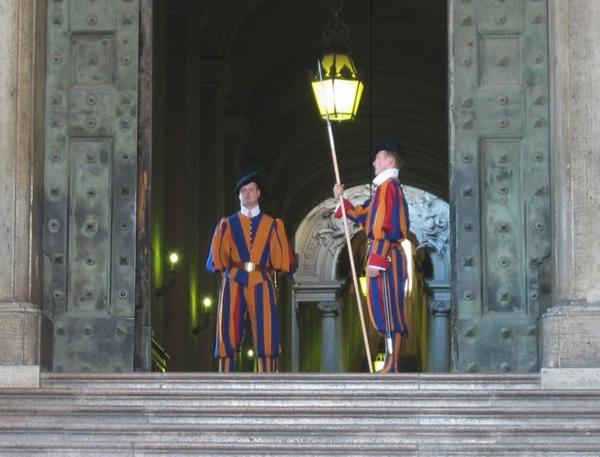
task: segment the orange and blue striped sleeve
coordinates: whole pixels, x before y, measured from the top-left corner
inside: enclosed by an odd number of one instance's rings
[[[271,265],[274,269],[284,273],[294,274],[296,267],[294,254],[291,248],[285,229],[283,221],[278,218],[274,221],[270,242],[270,257]]]
[[[344,206],[346,213],[347,217],[354,222],[362,225],[366,222],[368,214],[369,208],[370,200],[366,200],[362,205],[354,205],[348,200],[344,198]],[[342,217],[342,211],[341,206],[337,208],[334,216],[338,219]]]
[[[386,258],[389,252],[391,244],[399,242],[403,240],[408,232],[409,226],[408,207],[401,186],[395,180],[389,180],[379,187],[374,199],[369,222],[369,231],[368,235],[372,242],[369,253],[368,266],[386,269],[388,264]]]
[[[230,263],[231,239],[229,231],[229,225],[226,219],[222,219],[216,226],[211,243],[208,257],[206,263],[206,269],[212,272],[225,271]]]

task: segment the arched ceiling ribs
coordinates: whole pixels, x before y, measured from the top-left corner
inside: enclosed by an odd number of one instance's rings
[[[425,114],[396,112],[385,116],[385,122],[381,121],[376,117],[377,128],[372,132],[375,141],[384,136],[396,136],[409,154],[419,150],[421,157],[426,157],[431,163],[440,162],[447,167],[446,132],[442,123],[433,123]],[[324,122],[319,120],[302,122],[297,128],[284,129],[285,125],[291,123],[283,117],[279,117],[276,122],[272,123],[258,134],[256,143],[260,145],[262,161],[270,163],[286,162],[291,151],[297,150],[298,144],[309,143],[308,138],[313,138],[316,143],[328,146]],[[364,122],[359,125],[349,126],[343,126],[344,130],[334,127],[334,133],[338,139],[350,140],[355,144],[360,144],[361,139],[366,143],[357,152],[367,154],[370,147],[367,140],[369,135],[368,124]],[[425,139],[419,133],[424,128],[429,132]],[[281,136],[285,139],[285,143],[273,144]],[[290,131],[298,133],[291,137],[286,132]],[[346,150],[347,157],[354,155]],[[438,145],[433,151],[431,147],[437,143]],[[444,149],[441,157],[439,149]],[[270,150],[274,155],[269,155]],[[423,143],[426,139],[427,145]]]
[[[210,12],[202,39],[203,51],[225,62],[233,79],[226,101],[226,113],[233,115],[242,115],[248,120],[249,132],[245,159],[264,167],[268,174],[265,193],[289,224],[299,220],[310,208],[330,196],[333,177],[329,147],[324,125],[317,115],[308,81],[308,70],[313,67],[323,48],[322,32],[329,16],[328,1],[316,0],[285,2],[278,0],[167,0],[192,6],[192,2],[201,2]],[[343,180],[347,186],[362,184],[371,180],[369,135],[375,141],[384,136],[395,136],[404,146],[409,157],[401,176],[403,183],[424,189],[442,198],[448,195],[447,54],[446,1],[401,0],[378,0],[373,2],[373,43],[369,43],[369,2],[362,0],[345,0],[344,17],[351,28],[350,47],[367,85],[359,114],[354,124],[334,127]],[[369,113],[373,127],[369,132]]]

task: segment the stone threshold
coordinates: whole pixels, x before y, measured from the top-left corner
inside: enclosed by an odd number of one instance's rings
[[[201,381],[208,382],[219,382],[242,384],[292,382],[307,386],[314,383],[340,382],[353,384],[374,383],[387,384],[394,381],[414,388],[414,383],[422,388],[428,385],[452,384],[456,387],[467,388],[474,388],[497,383],[521,383],[530,388],[539,382],[542,389],[589,389],[600,390],[600,368],[543,368],[539,374],[445,374],[410,373],[388,376],[343,373],[337,374],[303,373],[285,373],[274,375],[233,374],[225,375],[214,373],[133,373],[79,374],[41,373],[38,365],[18,366],[0,366],[0,388],[39,388],[41,384],[58,384],[67,383],[71,385],[90,382],[102,382],[110,384],[145,383],[154,384]]]

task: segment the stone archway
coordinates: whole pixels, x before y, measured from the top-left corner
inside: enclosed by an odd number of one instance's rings
[[[292,345],[292,371],[299,371],[299,337],[298,318],[302,304],[317,303],[322,315],[322,348],[327,348],[327,352],[322,351],[321,367],[329,371],[337,371],[336,332],[336,319],[340,311],[337,295],[343,283],[336,275],[337,260],[345,245],[342,223],[333,217],[336,206],[334,199],[329,198],[312,209],[300,224],[295,236],[295,244],[299,257],[299,263],[292,294],[292,307],[294,311],[291,315]],[[352,202],[361,202],[369,197],[369,186],[359,186],[348,190],[347,195]],[[352,235],[356,234],[361,228],[356,224],[351,224]]]
[[[346,249],[342,222],[333,217],[337,203],[330,197],[313,208],[302,221],[295,235],[295,244],[299,257],[299,262],[292,293],[291,338],[292,344],[292,371],[298,371],[300,362],[299,326],[298,321],[302,306],[315,303],[321,313],[321,368],[325,371],[338,371],[340,354],[338,350],[340,335],[339,317],[342,311],[339,296],[340,291],[347,279],[339,275],[338,262]],[[425,191],[405,185],[405,192],[411,213],[411,230],[415,235],[418,243],[416,255],[428,257],[431,271],[427,286],[429,290],[428,309],[430,318],[429,327],[426,332],[429,336],[427,344],[429,353],[427,371],[449,371],[450,262],[449,239],[449,208],[448,203]],[[354,203],[362,203],[371,196],[370,185],[359,185],[346,191],[347,198]],[[351,235],[354,239],[360,230],[359,224],[351,224]]]

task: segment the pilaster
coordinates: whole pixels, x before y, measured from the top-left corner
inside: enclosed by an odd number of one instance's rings
[[[600,138],[600,50],[597,45],[600,41],[600,3],[594,0],[565,1],[549,0],[551,71],[553,110],[551,140],[552,144],[553,250],[554,257],[553,306],[542,316],[540,337],[541,365],[545,368],[581,368],[600,367],[600,264],[600,239],[598,235],[600,215],[600,161],[597,157]]]
[[[45,14],[45,3],[32,0],[4,0],[0,9],[0,132],[0,229],[0,334],[0,365],[11,366],[39,365],[39,345],[41,290],[40,256],[41,234],[40,225],[43,157],[42,153],[43,129]],[[22,379],[18,376],[11,379]]]

